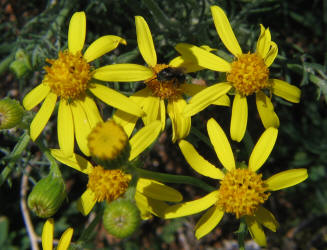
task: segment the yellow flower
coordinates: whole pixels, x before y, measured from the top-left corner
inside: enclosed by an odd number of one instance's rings
[[[227,82],[219,83],[213,85],[200,92],[192,98],[182,114],[191,116],[199,112],[214,102],[222,95],[233,89],[235,93],[232,109],[232,113],[230,130],[231,138],[236,141],[241,141],[244,135],[247,125],[248,113],[247,96],[256,94],[256,104],[260,117],[265,128],[279,126],[279,120],[270,99],[264,92],[265,89],[272,93],[289,101],[295,103],[299,103],[301,91],[296,87],[284,81],[276,79],[269,79],[269,67],[273,62],[277,55],[278,51],[277,45],[271,39],[270,31],[261,25],[261,32],[257,42],[255,53],[243,53],[233,32],[230,24],[223,10],[217,6],[212,6],[211,9],[216,29],[220,38],[226,47],[235,57],[235,61],[230,63],[206,50],[190,44],[181,43],[176,46],[176,50],[181,53],[183,57],[195,63],[199,66],[205,68],[215,71],[226,72],[227,76]]]
[[[83,193],[78,202],[78,208],[83,215],[87,215],[92,209],[96,202],[100,202],[105,200],[109,202],[118,198],[125,193],[131,179],[131,175],[125,173],[119,169],[113,169],[107,170],[100,166],[93,166],[88,160],[77,154],[73,154],[69,156],[65,155],[62,150],[52,149],[51,153],[55,159],[83,173],[88,175],[89,179],[86,191]],[[149,179],[139,178],[137,184],[135,197],[136,203],[140,209],[142,218],[149,218],[151,213],[161,217],[168,205],[163,201],[177,202],[182,200],[182,195],[177,191],[159,182]],[[139,130],[130,140],[129,142],[131,149],[128,161],[132,161],[152,143],[157,137],[161,129],[161,124],[159,121],[155,121]],[[108,150],[116,149],[116,145],[109,145]]]
[[[43,250],[52,250],[53,248],[53,244],[54,224],[54,220],[50,217],[45,223],[43,227],[42,236],[42,246]],[[59,250],[65,250],[69,247],[73,233],[73,229],[72,228],[68,228],[62,235],[59,241],[58,245],[56,249]]]
[[[182,140],[178,143],[185,158],[192,168],[200,174],[220,181],[220,185],[219,189],[212,192],[202,198],[196,200],[170,206],[166,209],[164,218],[175,218],[195,214],[210,208],[200,219],[195,226],[195,234],[198,239],[204,236],[214,229],[220,221],[225,213],[232,213],[238,218],[244,218],[252,237],[260,246],[266,246],[266,239],[262,226],[263,226],[275,232],[278,226],[278,223],[272,213],[261,205],[269,198],[269,191],[274,191],[286,188],[297,184],[305,180],[308,176],[306,169],[295,169],[284,171],[274,175],[266,180],[262,180],[261,174],[256,173],[267,159],[274,146],[277,136],[278,130],[272,127],[268,128],[259,139],[253,150],[248,163],[248,167],[244,166],[237,168],[232,150],[227,138],[223,130],[212,117],[207,124],[208,135],[217,155],[221,163],[226,168],[226,173],[217,168],[202,157],[189,142]]]
[[[117,47],[120,43],[126,44],[125,40],[117,36],[109,35],[100,37],[89,46],[82,55],[86,33],[86,17],[84,12],[76,12],[72,17],[70,21],[68,35],[68,50],[59,52],[58,58],[54,60],[46,59],[51,66],[45,66],[46,75],[41,83],[24,97],[23,104],[26,110],[30,110],[36,106],[44,100],[43,104],[35,116],[30,127],[31,139],[35,141],[44,128],[54,110],[58,97],[60,97],[58,113],[58,123],[57,125],[59,146],[67,155],[72,154],[74,149],[74,137],[80,149],[84,154],[89,155],[89,150],[87,146],[87,136],[96,123],[102,120],[97,107],[93,99],[93,95],[109,105],[136,116],[141,116],[145,113],[128,98],[118,92],[103,85],[92,82],[92,78],[99,79],[103,73],[110,74],[110,68],[104,67],[94,70],[89,63]],[[151,76],[152,72],[149,70],[141,76],[135,74],[131,78],[134,80],[143,80]],[[115,65],[116,68],[120,66]]]
[[[206,87],[204,86],[181,83],[174,78],[172,79],[160,79],[158,76],[159,72],[167,68],[176,68],[176,64],[180,64],[180,60],[174,60],[168,64],[158,64],[157,57],[151,33],[147,23],[142,16],[137,16],[135,17],[138,46],[141,54],[148,66],[148,67],[152,72],[152,76],[145,80],[146,87],[142,90],[138,91],[130,97],[133,101],[141,106],[147,115],[142,118],[145,125],[157,120],[161,121],[163,130],[165,126],[166,114],[166,109],[165,100],[167,103],[167,112],[172,122],[172,128],[173,132],[172,137],[172,141],[174,142],[179,139],[186,137],[189,133],[191,125],[191,118],[182,115],[182,112],[186,104],[183,94],[190,96],[192,96]],[[127,135],[131,133],[138,119],[138,117],[128,114],[122,110],[116,112],[113,119],[126,128]],[[229,99],[227,96],[223,96],[213,104],[229,106]],[[183,64],[183,68],[188,72],[193,71],[192,65]],[[185,67],[190,66],[190,68]]]

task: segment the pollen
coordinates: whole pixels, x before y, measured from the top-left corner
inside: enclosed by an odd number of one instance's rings
[[[89,180],[87,186],[90,189],[94,192],[97,202],[101,202],[105,200],[108,202],[110,202],[117,199],[125,193],[131,179],[131,175],[127,174],[120,170],[106,170],[100,166],[95,166],[89,176]]]
[[[253,215],[260,204],[264,203],[269,197],[270,193],[265,193],[267,189],[262,179],[262,175],[251,171],[247,169],[236,169],[227,173],[222,181],[219,190],[219,198],[217,204],[219,207],[223,208],[225,212],[235,214],[238,219],[245,215]]]
[[[49,59],[45,60],[52,66],[45,66],[44,68],[47,73],[44,78],[43,84],[48,85],[55,94],[65,99],[74,99],[79,97],[84,94],[88,87],[88,83],[92,76],[90,66],[87,62],[82,56],[81,52],[73,54],[68,51],[60,52],[57,59]]]
[[[244,96],[247,96],[257,92],[262,89],[271,87],[269,81],[268,82],[269,76],[269,70],[264,61],[260,56],[254,53],[249,53],[247,54],[243,54],[235,61],[231,65],[231,71],[227,75],[227,81],[231,82],[238,93]]]
[[[157,64],[151,69],[154,71],[154,75],[150,78],[145,81],[146,85],[151,89],[153,95],[162,99],[175,99],[179,97],[183,92],[181,88],[179,88],[179,82],[174,79],[169,80],[165,81],[159,81],[157,78],[157,74],[162,70],[169,67],[168,65],[164,64]]]

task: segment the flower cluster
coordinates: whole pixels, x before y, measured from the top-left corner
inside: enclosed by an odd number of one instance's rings
[[[269,69],[279,52],[276,43],[272,41],[269,29],[260,24],[260,34],[254,52],[243,52],[236,38],[226,15],[219,6],[211,6],[212,16],[219,37],[234,59],[231,63],[216,55],[215,50],[205,45],[199,46],[186,43],[176,44],[176,50],[181,54],[166,64],[158,61],[150,29],[143,17],[135,16],[137,45],[147,66],[130,63],[108,65],[96,68],[90,63],[126,42],[123,38],[112,35],[102,36],[96,40],[83,52],[86,33],[86,17],[84,12],[75,12],[70,21],[68,35],[68,49],[59,52],[57,59],[47,59],[48,66],[44,67],[46,73],[41,83],[25,96],[23,104],[26,110],[31,110],[43,101],[41,106],[30,125],[30,137],[35,142],[42,132],[55,109],[58,99],[57,128],[59,149],[50,149],[53,158],[87,176],[88,182],[83,193],[77,202],[77,208],[84,216],[88,215],[96,204],[104,202],[108,205],[104,219],[107,230],[121,237],[129,235],[136,229],[129,229],[123,232],[112,228],[115,223],[115,216],[131,219],[133,225],[138,225],[139,218],[148,219],[154,215],[166,219],[181,217],[199,213],[207,209],[195,226],[195,236],[199,239],[206,235],[216,227],[225,213],[232,214],[245,223],[253,239],[261,246],[266,246],[266,238],[262,226],[275,232],[279,224],[272,213],[264,207],[272,192],[298,184],[308,178],[307,169],[296,169],[286,170],[265,179],[259,171],[268,158],[276,142],[280,122],[271,100],[271,93],[293,103],[299,103],[301,91],[296,87],[282,80],[271,78]],[[247,129],[248,113],[248,99],[254,95],[259,116],[265,129],[253,149],[247,165],[235,157],[226,135],[218,123],[212,117],[207,123],[207,130],[209,137],[223,170],[215,166],[200,155],[192,144],[185,139],[190,132],[192,117],[212,104],[230,107],[229,95],[234,96],[231,111],[230,136],[236,142],[241,142]],[[199,174],[217,180],[217,188],[197,200],[182,202],[183,198],[180,192],[162,182],[188,183],[183,176],[160,173],[144,169],[140,155],[153,144],[161,132],[166,129],[166,119],[170,119],[172,128],[172,143],[176,142],[189,165]],[[205,69],[225,73],[226,80],[209,86],[201,86],[190,82],[184,74]],[[145,84],[143,88],[128,97],[100,82],[133,82],[140,81]],[[42,240],[45,249],[52,249],[53,220],[48,220],[45,225]],[[94,99],[96,98],[118,110],[105,122]],[[72,235],[72,230],[64,236],[63,244],[68,248]],[[127,223],[125,219],[119,223],[123,229]],[[81,153],[76,153],[75,140]],[[119,204],[128,204],[121,210]]]

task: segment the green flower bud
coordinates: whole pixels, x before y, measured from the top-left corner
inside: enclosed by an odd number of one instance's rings
[[[11,63],[9,67],[11,71],[15,74],[18,79],[22,78],[24,76],[32,70],[28,55],[22,49],[18,49],[15,56],[15,60]]]
[[[42,218],[47,218],[53,216],[57,211],[60,207],[63,201],[66,197],[65,186],[62,177],[55,177],[50,174],[45,178],[41,179],[34,187],[28,198],[28,207],[38,216]]]
[[[106,205],[103,217],[103,223],[105,228],[107,232],[119,238],[125,238],[129,236],[135,232],[138,228],[140,224],[140,213],[134,202],[124,199],[118,199]]]
[[[21,122],[23,117],[24,111],[24,110],[18,101],[9,98],[5,98],[0,100],[0,129],[9,129],[19,125]]]

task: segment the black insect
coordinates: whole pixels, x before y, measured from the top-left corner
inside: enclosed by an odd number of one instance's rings
[[[181,84],[185,82],[185,75],[183,71],[183,69],[175,67],[167,67],[160,71],[157,75],[157,80],[161,82],[174,81],[172,82],[176,85]]]

